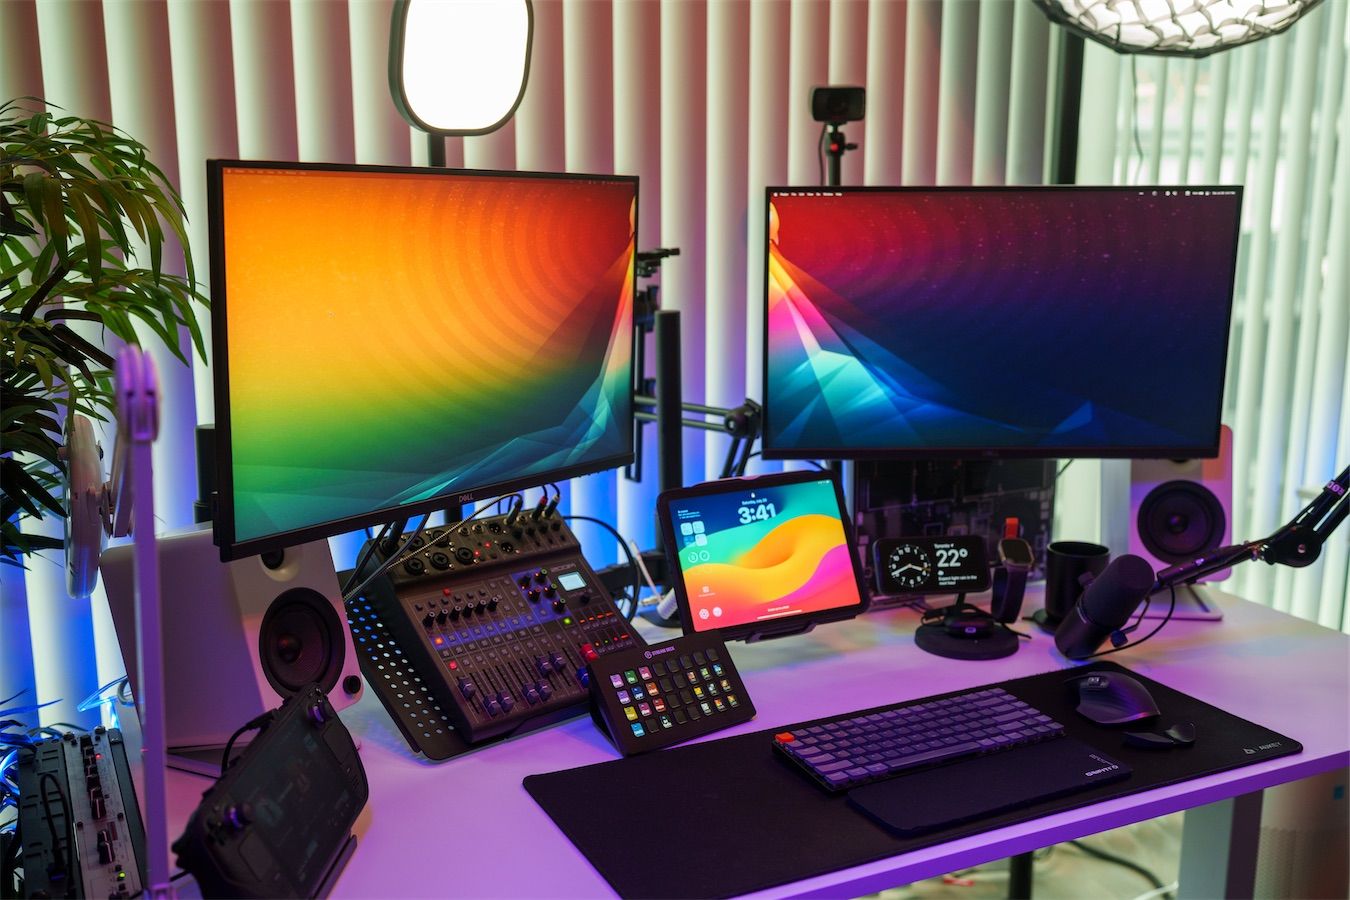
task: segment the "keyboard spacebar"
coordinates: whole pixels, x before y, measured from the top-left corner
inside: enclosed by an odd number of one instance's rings
[[[913,768],[927,763],[971,754],[982,749],[976,741],[968,741],[936,749],[902,757],[889,764],[892,772]]]

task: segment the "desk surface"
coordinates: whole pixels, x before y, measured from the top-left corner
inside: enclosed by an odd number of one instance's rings
[[[1148,643],[1111,657],[1146,676],[1303,742],[1303,753],[1058,814],[768,890],[757,896],[860,895],[1344,767],[1350,759],[1350,636],[1215,591],[1225,613],[1223,622],[1173,621]],[[421,896],[568,897],[613,896],[610,888],[521,787],[524,776],[615,759],[616,753],[585,716],[436,764],[413,755],[375,697],[369,693],[341,717],[359,739],[370,784],[370,802],[355,826],[360,844],[334,889],[334,897]],[[1033,638],[1007,659],[975,662],[948,660],[925,654],[913,645],[916,612],[898,609],[822,627],[809,635],[752,645],[730,645],[758,712],[756,719],[707,740],[1067,667],[1049,635],[1026,623]],[[206,781],[174,771],[170,774],[170,835],[179,834]]]

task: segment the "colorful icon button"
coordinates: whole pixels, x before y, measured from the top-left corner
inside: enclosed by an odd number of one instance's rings
[[[712,715],[713,710],[709,703],[704,702],[699,705],[701,709],[705,715]]]
[[[634,700],[642,700],[646,698],[646,696],[640,687],[636,686],[632,688],[632,696]]]
[[[621,675],[617,673],[611,675],[611,683],[614,688],[620,688],[624,686],[624,681]]]
[[[648,680],[652,678],[652,674],[649,668],[645,666],[638,668],[639,677],[643,680]]]
[[[638,719],[637,713],[632,706],[625,706],[623,708],[625,716],[629,722],[634,722]]]
[[[701,686],[696,685],[693,689],[694,692],[694,696],[700,700],[702,700],[706,695],[704,688]]]
[[[641,723],[635,722],[631,724],[631,726],[633,732],[636,737],[641,737],[645,735],[645,731]]]
[[[673,728],[673,724],[669,717],[662,715],[659,720],[662,728],[665,729]]]
[[[726,711],[726,706],[721,698],[716,698],[713,702],[718,712]]]
[[[655,697],[652,704],[656,712],[659,713],[665,712],[666,708],[666,705],[660,697]]]
[[[655,682],[647,682],[644,686],[648,694],[654,696],[658,693],[658,688]]]
[[[628,692],[621,689],[618,693],[618,699],[621,704],[626,704],[630,702],[630,696]]]
[[[726,699],[728,704],[733,708],[739,707],[739,702],[734,694],[727,694]]]
[[[716,676],[720,676],[724,674],[724,668],[719,664],[714,664],[712,667],[713,671]]]
[[[638,704],[638,709],[641,715],[645,717],[652,715],[652,710],[649,704],[645,703]]]
[[[624,672],[624,678],[629,685],[633,685],[637,684],[639,680],[636,671],[632,670],[628,670]]]

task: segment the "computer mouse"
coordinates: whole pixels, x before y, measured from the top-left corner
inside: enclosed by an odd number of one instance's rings
[[[1132,722],[1159,715],[1159,708],[1147,689],[1138,681],[1126,675],[1113,672],[1098,672],[1080,679],[1078,683],[1079,701],[1076,710],[1091,721],[1104,725],[1112,725]]]

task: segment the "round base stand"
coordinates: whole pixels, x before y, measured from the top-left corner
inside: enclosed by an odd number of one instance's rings
[[[1017,652],[1019,640],[1016,634],[1001,627],[995,629],[988,635],[982,638],[953,636],[941,623],[920,625],[915,633],[915,644],[926,652],[946,658],[970,660],[999,659]]]
[[[1057,630],[1062,619],[1052,618],[1048,612],[1044,609],[1038,609],[1029,618],[1044,631],[1053,635]]]

